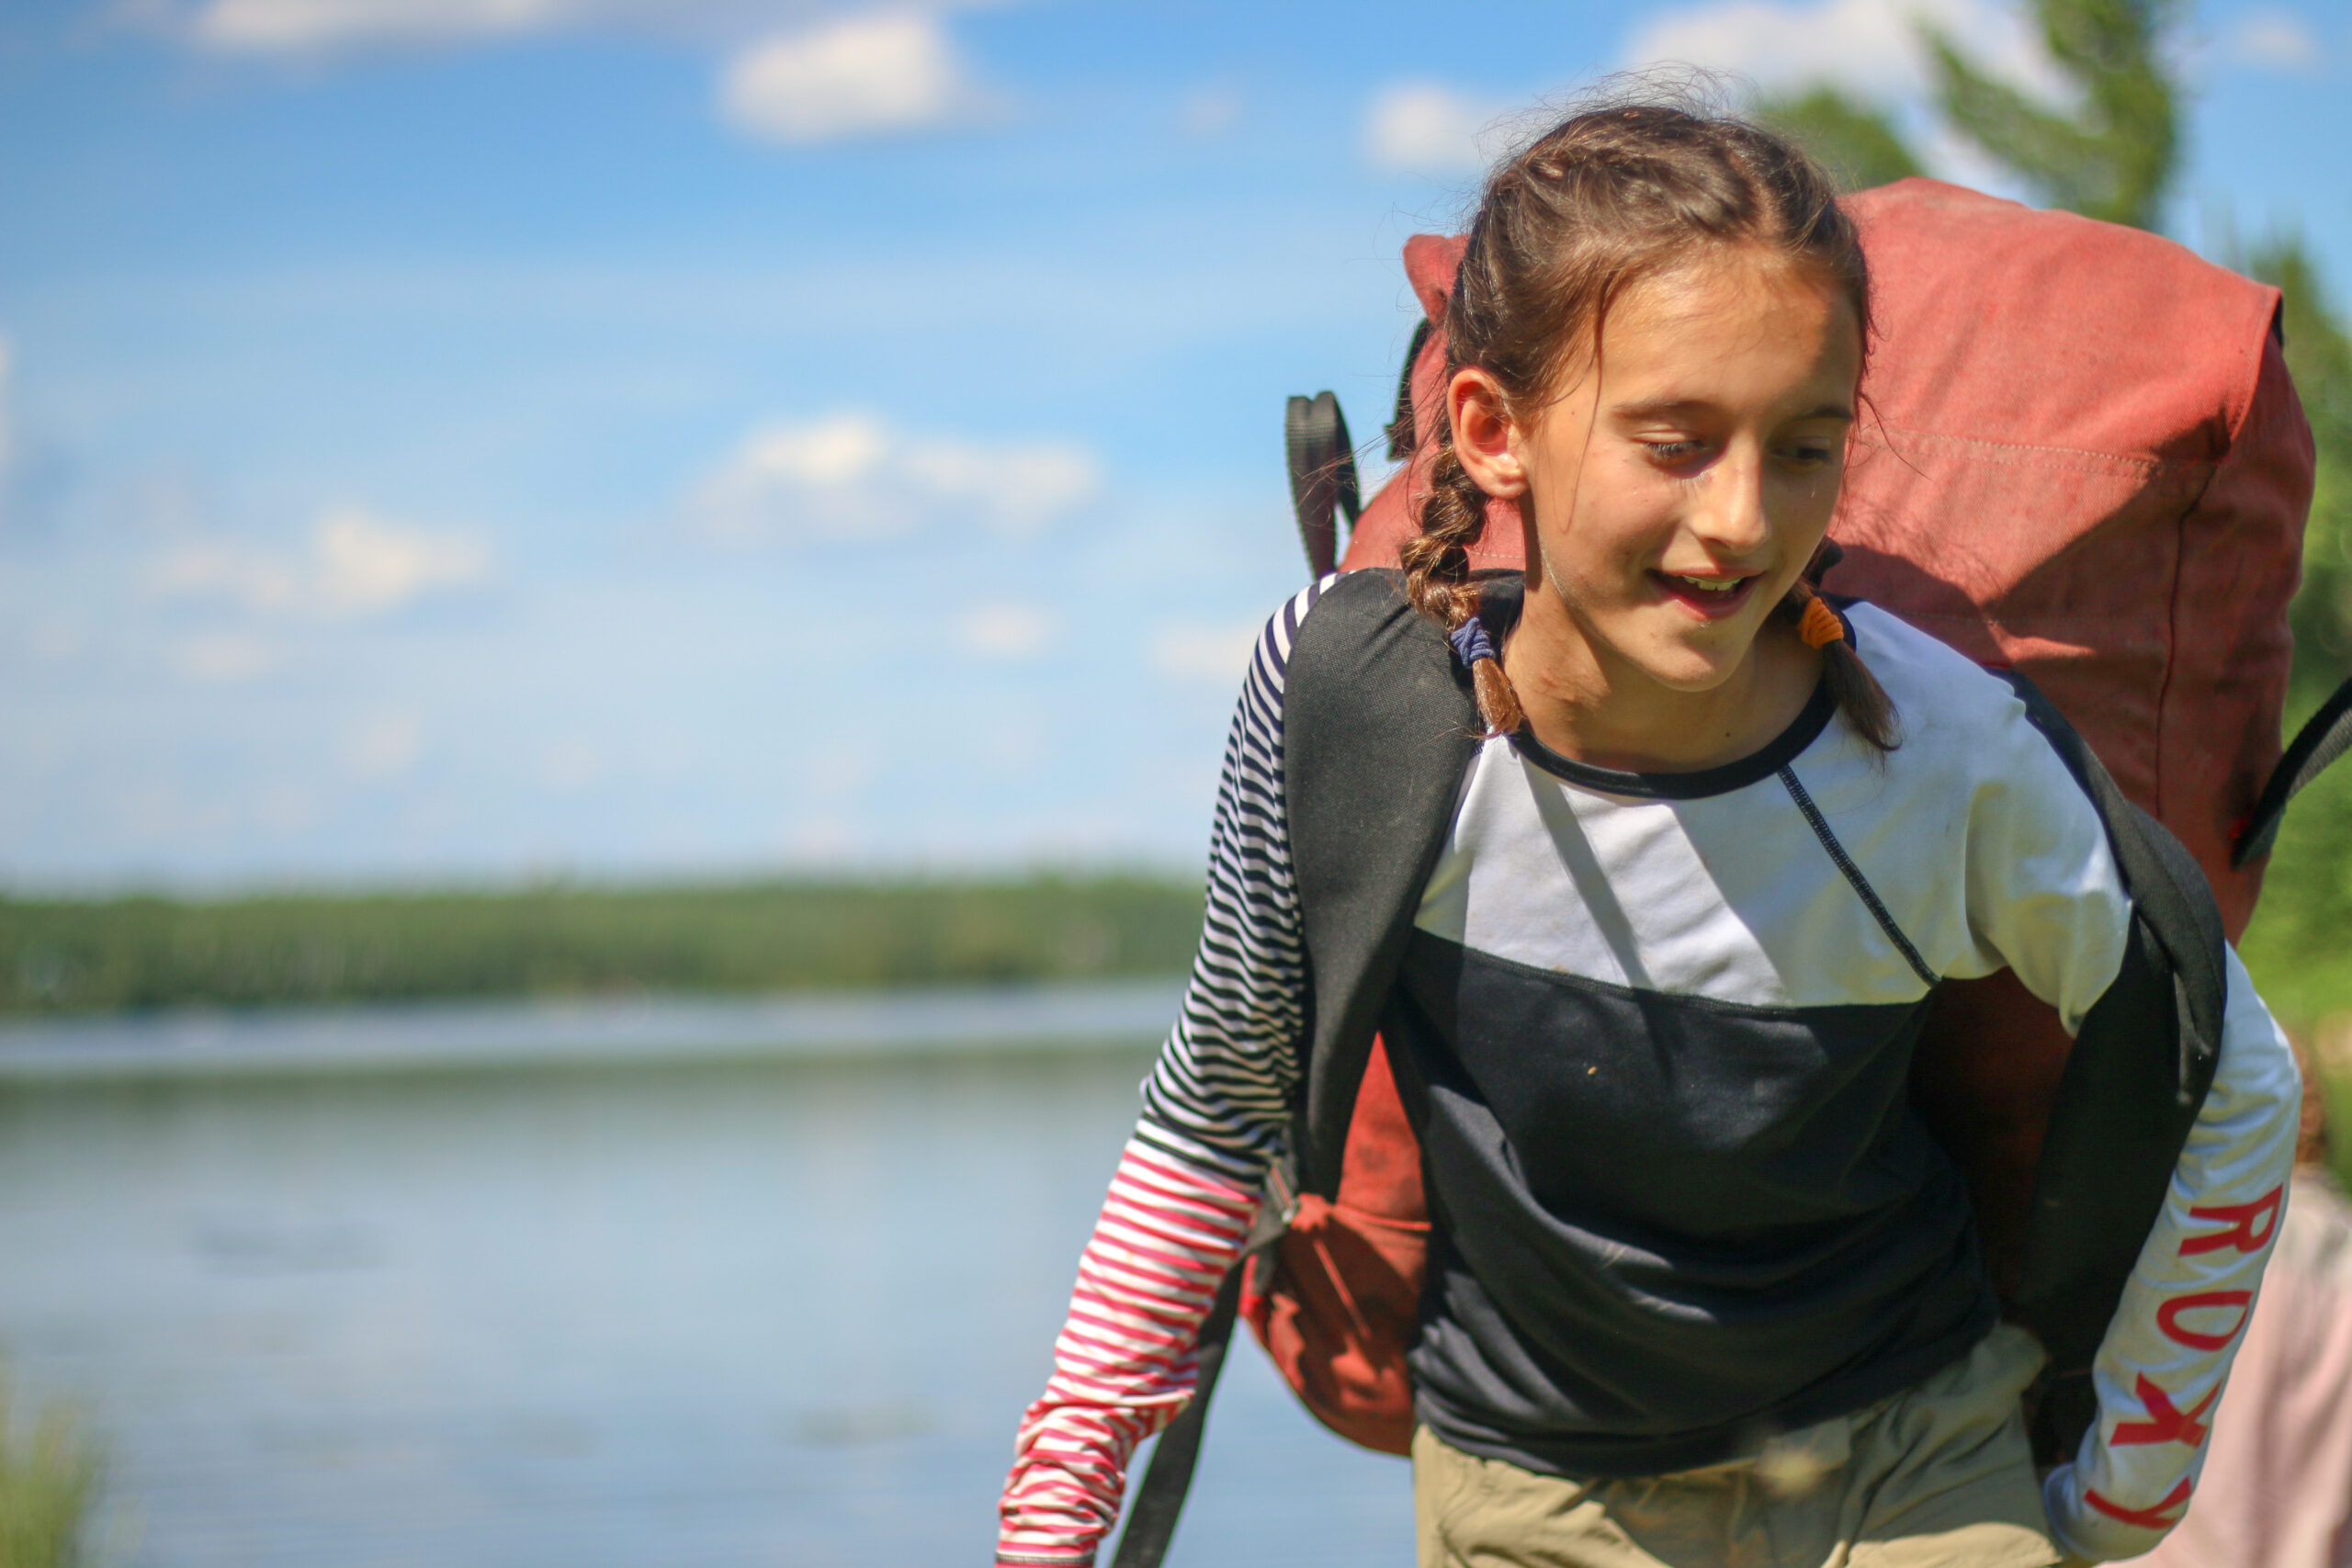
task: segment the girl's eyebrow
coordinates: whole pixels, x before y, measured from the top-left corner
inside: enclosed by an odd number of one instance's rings
[[[1704,400],[1693,399],[1660,399],[1612,405],[1611,415],[1622,418],[1668,417],[1678,414],[1707,411],[1717,406]],[[1851,407],[1838,403],[1824,403],[1798,416],[1799,420],[1832,419],[1850,422],[1855,417]]]

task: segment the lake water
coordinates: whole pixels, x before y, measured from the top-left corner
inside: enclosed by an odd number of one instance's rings
[[[107,1558],[143,1568],[484,1568],[493,1565],[929,1565],[987,1562],[1013,1422],[1042,1384],[1074,1268],[1174,992],[1159,986],[845,1001],[403,1010],[245,1019],[220,1016],[0,1030],[0,1339],[26,1392],[78,1402],[107,1445]],[[1342,1444],[1300,1413],[1253,1349],[1234,1358],[1171,1563],[1406,1564],[1412,1559],[1408,1468]]]

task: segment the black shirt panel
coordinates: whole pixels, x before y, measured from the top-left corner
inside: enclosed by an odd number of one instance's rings
[[[1732,1458],[1766,1435],[1872,1404],[1956,1359],[1990,1327],[1996,1314],[1961,1177],[1907,1103],[1908,1058],[1928,1003],[1770,1009],[1613,986],[1510,962],[1416,931],[1385,1026],[1420,1137],[1434,1222],[1422,1332],[1411,1358],[1421,1419],[1457,1448],[1568,1476],[1658,1473]]]

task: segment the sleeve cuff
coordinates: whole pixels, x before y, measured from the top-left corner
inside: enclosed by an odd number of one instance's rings
[[[2108,1562],[2138,1557],[2154,1550],[2169,1533],[2190,1484],[2186,1479],[2180,1484],[2180,1495],[2143,1513],[2170,1515],[2163,1524],[2143,1524],[2117,1516],[2130,1510],[2102,1509],[2084,1493],[2077,1481],[2075,1466],[2070,1463],[2054,1468],[2043,1482],[2043,1503],[2053,1542],[2073,1556],[2092,1562]]]

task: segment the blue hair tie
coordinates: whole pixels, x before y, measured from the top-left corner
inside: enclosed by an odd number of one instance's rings
[[[1498,660],[1498,656],[1482,620],[1475,615],[1449,633],[1449,640],[1461,661],[1466,669],[1482,660]]]

